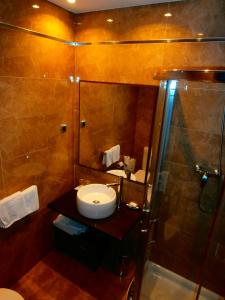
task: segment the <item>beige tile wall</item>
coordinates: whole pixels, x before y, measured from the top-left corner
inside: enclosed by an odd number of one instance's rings
[[[14,25],[19,26],[41,32],[42,33],[67,40],[74,40],[74,34],[72,29],[73,25],[73,14],[70,13],[52,4],[45,0],[38,0],[34,3],[39,5],[41,9],[33,9],[32,6],[35,1],[27,0],[22,1],[18,0],[2,0],[0,4],[0,20]]]
[[[198,37],[197,33],[202,33],[206,36],[224,36],[225,32],[224,25],[225,18],[224,13],[224,0],[186,0],[175,3],[170,3],[168,8],[168,4],[160,4],[145,6],[129,8],[82,14],[76,18],[77,27],[76,36],[76,40],[81,41],[94,41],[117,40],[139,40],[165,38]],[[165,18],[163,14],[169,10],[174,16],[170,18]],[[105,22],[109,18],[114,19],[113,23]]]
[[[170,4],[169,9],[173,14],[172,18],[165,18],[164,14],[168,9],[168,4],[153,5],[124,9],[106,11],[82,14],[76,17],[76,21],[75,32],[77,41],[133,40],[139,40],[169,38],[199,37],[197,33],[203,33],[205,37],[224,36],[224,25],[225,20],[224,11],[224,1],[220,0],[190,0]],[[107,45],[79,47],[76,51],[78,62],[76,70],[81,79],[101,81],[108,81],[130,83],[158,84],[153,78],[155,72],[162,68],[178,68],[216,66],[224,66],[224,43],[214,43],[184,43],[119,45]],[[111,23],[106,22],[107,18],[111,18],[115,21]]]
[[[134,142],[134,156],[136,159],[136,170],[142,169],[143,149],[145,146],[149,146],[151,135],[151,131],[153,126],[153,122],[155,109],[157,98],[158,92],[158,88],[153,86],[149,87],[145,86],[146,87],[139,88],[138,96],[136,99],[137,103],[136,110],[136,124]]]

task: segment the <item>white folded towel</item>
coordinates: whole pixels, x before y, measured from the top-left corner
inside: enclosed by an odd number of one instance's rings
[[[33,212],[39,209],[39,201],[38,197],[37,186],[31,186],[31,187],[21,192],[18,192],[7,197],[1,200],[0,201],[0,227],[2,228],[6,228],[10,227],[13,223],[19,220]]]
[[[120,146],[119,144],[111,148],[112,150],[113,163],[118,162],[120,159]]]
[[[23,196],[21,192],[17,192],[7,197],[0,201],[0,227],[4,228],[8,228],[10,226],[16,221],[20,219],[21,214],[21,210],[24,210],[23,200]]]
[[[114,163],[119,161],[120,159],[120,145],[115,145],[117,146],[114,146],[108,150],[107,150],[103,153],[103,157],[102,164],[106,166],[107,167],[111,166]]]
[[[27,215],[38,210],[39,208],[39,202],[37,186],[35,185],[32,186],[26,189],[21,193],[23,193],[23,197],[25,209],[26,215]]]
[[[108,150],[106,150],[103,154],[103,158],[102,162],[104,166],[105,165],[107,167],[111,166],[113,162],[113,153],[112,148]]]

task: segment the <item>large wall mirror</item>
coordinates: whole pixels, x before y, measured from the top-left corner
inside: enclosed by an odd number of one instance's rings
[[[80,127],[79,150],[79,164],[91,168],[110,173],[116,176],[121,176],[144,184],[150,175],[149,162],[151,155],[150,137],[152,128],[158,91],[158,87],[145,85],[124,84],[84,81],[80,81],[79,87],[80,107]]]

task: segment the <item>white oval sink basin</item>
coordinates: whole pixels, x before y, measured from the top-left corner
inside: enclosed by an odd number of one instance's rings
[[[127,178],[126,174],[124,170],[112,169],[114,170],[111,170],[107,171],[107,173],[118,176],[123,176],[121,177]],[[136,181],[136,179],[135,175],[131,173],[131,177],[130,179],[134,181]]]
[[[77,208],[79,213],[84,216],[91,219],[101,219],[106,218],[113,214],[116,208],[116,193],[114,189],[103,184],[90,184],[80,188],[77,193]]]

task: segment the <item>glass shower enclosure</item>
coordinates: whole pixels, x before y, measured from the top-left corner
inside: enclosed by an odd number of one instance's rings
[[[158,101],[158,116],[156,116],[155,131],[156,142],[153,148],[156,163],[154,175],[152,173],[153,192],[150,205],[150,212],[148,234],[148,239],[145,249],[145,256],[139,300],[190,300],[194,299],[209,300],[222,300],[225,295],[225,208],[224,185],[225,163],[224,125],[225,119],[225,70],[202,70],[182,71],[174,70],[159,73],[157,78],[161,80]],[[150,220],[154,220],[154,227]],[[155,241],[151,236],[156,236]],[[159,142],[157,147],[157,136]]]

